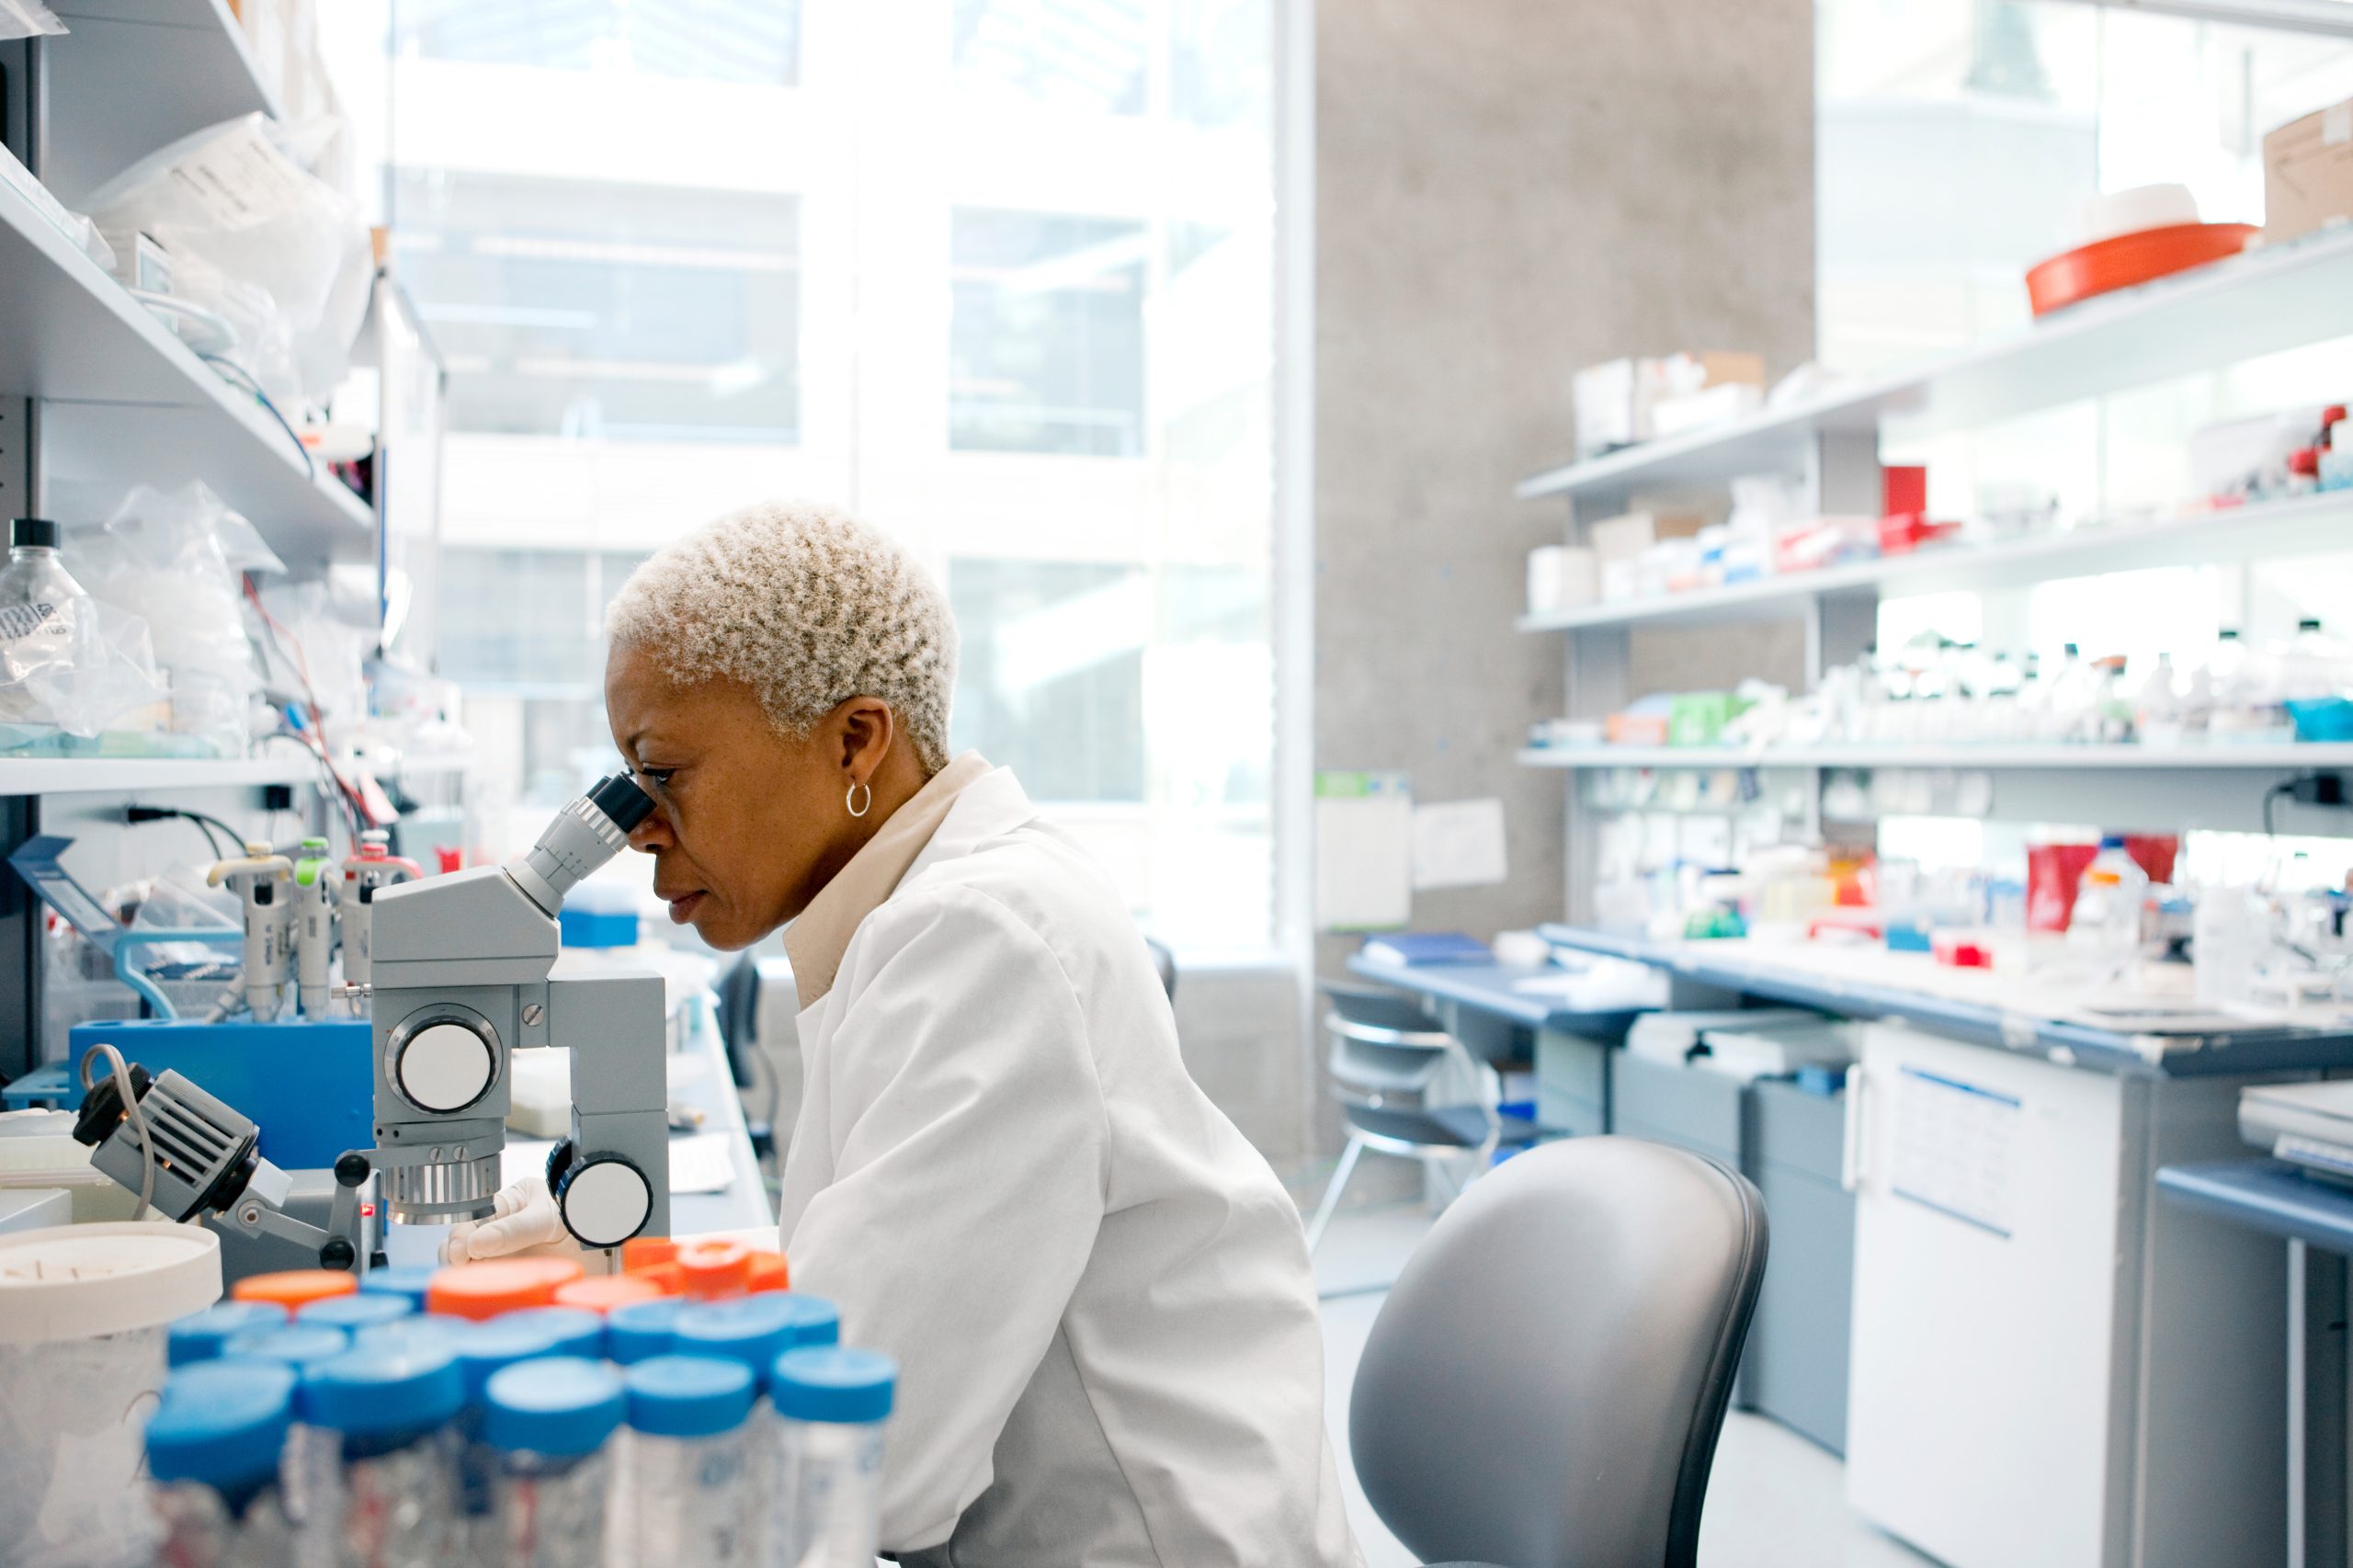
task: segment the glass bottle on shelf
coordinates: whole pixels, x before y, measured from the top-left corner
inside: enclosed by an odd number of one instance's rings
[[[8,560],[0,569],[0,724],[54,725],[57,721],[41,689],[71,682],[75,671],[92,662],[89,645],[97,631],[96,614],[90,596],[68,572],[60,558],[58,524],[47,519],[19,517],[10,524]]]

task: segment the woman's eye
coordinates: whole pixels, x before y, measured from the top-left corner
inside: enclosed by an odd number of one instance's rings
[[[676,768],[642,767],[638,769],[639,776],[658,789],[666,790]]]

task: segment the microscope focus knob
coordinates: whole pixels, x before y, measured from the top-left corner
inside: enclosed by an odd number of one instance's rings
[[[460,1110],[481,1099],[493,1085],[496,1064],[494,1050],[480,1032],[462,1022],[443,1018],[415,1030],[399,1043],[394,1062],[395,1083],[403,1095],[423,1110],[446,1113]]]
[[[639,1233],[650,1217],[653,1202],[652,1184],[633,1162],[614,1153],[578,1158],[569,1140],[551,1154],[552,1189],[565,1228],[583,1244],[594,1248],[614,1248]]]

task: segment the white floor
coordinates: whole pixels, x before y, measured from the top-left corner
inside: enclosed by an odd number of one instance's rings
[[[1770,1420],[1734,1412],[1727,1420],[1711,1475],[1699,1551],[1699,1568],[1934,1568],[1928,1560],[1878,1532],[1850,1511],[1843,1498],[1843,1468],[1836,1459]],[[1417,1561],[1379,1524],[1356,1485],[1347,1447],[1347,1403],[1358,1356],[1384,1297],[1381,1290],[1427,1229],[1430,1219],[1419,1204],[1396,1204],[1344,1211],[1336,1217],[1315,1258],[1325,1334],[1328,1416],[1354,1526],[1369,1568],[1411,1568]]]

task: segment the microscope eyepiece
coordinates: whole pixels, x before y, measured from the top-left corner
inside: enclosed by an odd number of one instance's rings
[[[626,836],[654,811],[656,802],[625,773],[603,778],[589,790],[587,798]]]
[[[551,919],[556,915],[568,891],[626,846],[629,833],[654,811],[654,801],[625,774],[605,778],[558,812],[529,852],[506,869]]]

